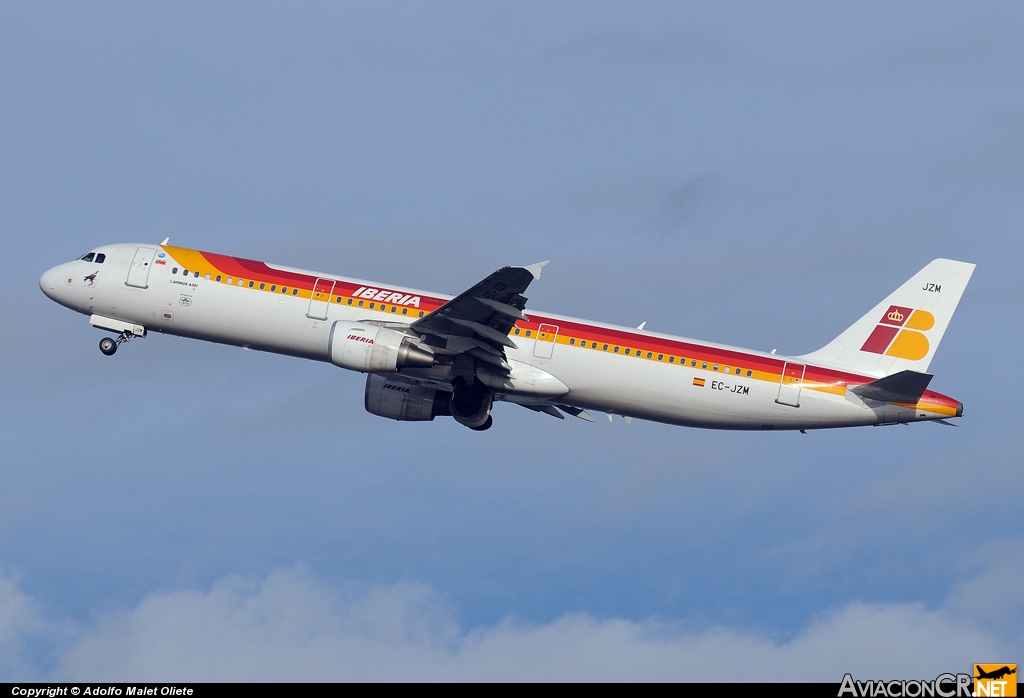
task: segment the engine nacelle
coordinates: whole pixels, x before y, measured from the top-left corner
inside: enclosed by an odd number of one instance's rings
[[[493,402],[493,393],[481,382],[473,378],[467,379],[459,375],[452,381],[453,389],[450,405],[450,411],[455,420],[461,424],[475,430],[485,430],[491,426],[491,417],[490,412]]]
[[[430,368],[434,362],[434,354],[416,344],[411,337],[403,333],[367,323],[338,321],[332,325],[329,342],[330,361],[339,367],[363,372],[389,372],[404,368]]]
[[[371,374],[367,378],[364,401],[365,409],[372,414],[400,421],[432,421],[435,416],[450,415],[449,404],[451,400],[451,392],[428,388]]]

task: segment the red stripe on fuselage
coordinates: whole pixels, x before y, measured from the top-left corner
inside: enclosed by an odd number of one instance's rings
[[[558,333],[584,340],[677,356],[683,358],[771,374],[781,377],[786,359],[775,359],[734,350],[706,346],[687,341],[657,337],[561,319],[530,313],[530,321],[517,321],[516,328],[537,332],[541,323],[558,326]],[[259,261],[199,251],[203,257],[224,274],[269,283],[289,286],[312,292],[316,278],[331,278],[276,269]],[[845,386],[856,386],[875,380],[875,378],[807,364],[803,383]],[[959,401],[932,391],[925,391],[921,401],[955,409]],[[448,300],[420,293],[420,309],[430,313],[445,304]],[[332,295],[351,296],[360,286],[354,283],[338,280]],[[374,284],[375,288],[388,289],[387,285]]]

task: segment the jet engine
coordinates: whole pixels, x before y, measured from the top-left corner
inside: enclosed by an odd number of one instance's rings
[[[483,431],[490,428],[493,422],[490,412],[493,402],[493,393],[484,384],[472,377],[468,380],[462,376],[458,376],[452,382],[454,393],[451,398],[450,409],[452,415],[457,422],[477,431]]]
[[[434,363],[434,354],[419,344],[407,334],[368,323],[337,321],[332,325],[329,342],[330,361],[339,367],[363,372],[389,372],[404,368],[431,368]]]
[[[365,409],[372,414],[400,421],[432,421],[435,416],[450,415],[449,404],[451,400],[450,392],[420,386],[402,381],[394,380],[378,375],[372,374],[367,376],[364,401]]]

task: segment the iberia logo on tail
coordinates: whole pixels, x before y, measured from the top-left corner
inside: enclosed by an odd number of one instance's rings
[[[935,319],[931,312],[912,308],[892,305],[883,315],[879,323],[862,346],[861,351],[914,361],[922,359],[929,353],[930,344],[924,333],[934,327]]]

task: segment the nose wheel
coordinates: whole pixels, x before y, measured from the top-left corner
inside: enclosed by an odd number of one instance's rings
[[[132,336],[130,332],[124,332],[115,339],[108,337],[104,337],[99,343],[99,348],[102,353],[107,356],[111,356],[116,353],[118,346],[129,341]]]

